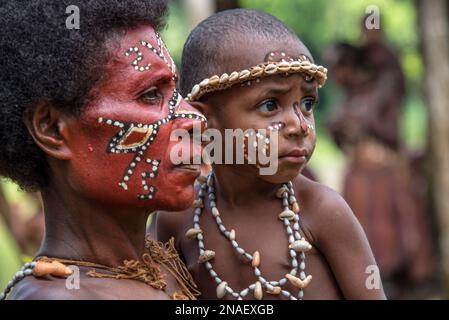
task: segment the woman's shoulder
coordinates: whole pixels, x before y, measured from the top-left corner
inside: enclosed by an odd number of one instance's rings
[[[66,285],[66,279],[52,277],[38,278],[32,276],[28,276],[15,285],[7,299],[10,300],[64,300],[79,299],[74,294],[73,290],[68,289]],[[85,298],[89,300],[89,297]]]

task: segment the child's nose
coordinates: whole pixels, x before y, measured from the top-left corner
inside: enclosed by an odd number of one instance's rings
[[[285,132],[288,136],[295,135],[305,135],[305,137],[308,133],[307,121],[297,105],[294,103],[291,109],[290,107],[287,112],[285,124],[286,124],[285,128]]]

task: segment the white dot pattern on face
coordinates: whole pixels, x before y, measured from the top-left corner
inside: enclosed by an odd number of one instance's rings
[[[177,79],[176,78],[176,67],[174,62],[165,44],[158,33],[155,33],[157,45],[157,48],[156,48],[148,42],[144,40],[140,40],[140,44],[146,48],[150,49],[154,54],[163,60],[171,71],[173,80]],[[143,60],[144,56],[142,52],[136,47],[131,47],[125,52],[125,56],[129,56],[133,54],[136,54],[136,59],[132,61],[131,65],[135,70],[140,72],[149,71],[151,67],[150,63],[144,66],[139,66],[139,62]],[[166,56],[166,52],[168,56],[168,60]]]
[[[135,172],[137,167],[142,161],[145,151],[149,148],[156,138],[160,127],[178,118],[184,118],[195,119],[206,123],[206,118],[202,115],[198,113],[187,111],[175,110],[180,104],[182,97],[175,89],[173,95],[168,104],[169,106],[168,116],[149,124],[140,123],[126,122],[110,119],[98,118],[99,123],[116,127],[121,130],[112,137],[107,146],[106,153],[119,154],[125,154],[130,153],[135,155],[126,169],[121,181],[117,185],[127,192],[128,188],[127,183],[131,178]],[[136,195],[139,200],[149,200],[154,199],[157,189],[147,183],[147,179],[155,179],[158,175],[160,160],[150,159],[146,159],[145,164],[151,169],[148,171],[144,171],[141,176],[142,182],[142,187],[145,193]],[[126,143],[126,141],[134,132],[144,136],[140,141],[131,143]]]
[[[270,151],[270,134],[275,131],[280,131],[284,126],[285,128],[285,123],[281,121],[277,121],[273,122],[266,128],[268,132],[262,131],[255,129],[251,129],[244,135],[246,139],[243,143],[242,147],[244,158],[251,164],[255,164],[259,169],[261,165],[257,161],[257,155],[255,160],[250,155],[248,147],[252,148],[251,153],[256,156],[258,148],[261,148],[261,152],[265,157]]]
[[[177,118],[183,118],[196,119],[206,123],[204,116],[198,113],[186,111],[175,110],[180,104],[182,98],[178,92],[174,90],[173,95],[168,104],[168,116],[149,124],[125,122],[109,119],[98,118],[98,122],[113,126],[120,128],[120,131],[108,142],[107,152],[117,154],[130,153],[135,154],[118,185],[124,190],[128,190],[128,182],[135,172],[137,165],[141,162],[145,152],[150,146],[156,138],[160,127]],[[157,189],[147,183],[147,179],[154,179],[157,177],[160,160],[146,159],[146,164],[151,166],[151,171],[142,173],[142,187],[146,193],[137,195],[139,200],[146,200],[153,199]],[[167,66],[171,71],[173,80],[176,80],[176,67],[163,41],[158,33],[156,35],[157,49],[147,41],[141,40],[140,44],[149,49],[157,56],[164,61]],[[147,64],[145,67],[139,66],[139,62],[143,60],[143,55],[137,47],[132,47],[125,52],[126,57],[136,53],[136,58],[131,64],[136,71],[142,72],[150,70],[152,64]],[[140,141],[126,144],[126,140],[135,132],[144,136]],[[168,60],[165,53],[168,53]]]
[[[131,54],[135,54],[137,59],[133,60],[132,64],[131,64],[136,71],[142,72],[150,70],[151,66],[151,65],[149,62],[147,65],[143,66],[139,66],[139,63],[142,59],[143,61],[143,55],[141,51],[136,47],[132,47],[126,51],[125,54],[126,56],[130,56]]]
[[[186,111],[175,111],[180,103],[182,98],[178,92],[174,90],[173,95],[168,104],[168,116],[149,124],[125,122],[109,119],[98,118],[98,122],[113,126],[120,128],[120,131],[108,142],[107,152],[117,154],[130,153],[135,154],[118,185],[124,190],[128,190],[128,182],[135,172],[137,165],[141,162],[145,152],[150,146],[156,138],[160,127],[177,118],[183,118],[196,119],[206,123],[205,117],[198,113]],[[157,177],[160,160],[146,159],[146,164],[151,166],[151,171],[148,172],[144,171],[141,176],[142,180],[142,186],[145,193],[136,195],[139,200],[146,200],[153,199],[157,190],[155,187],[148,184],[146,179],[154,179]],[[156,35],[157,49],[147,41],[141,40],[140,44],[149,49],[157,56],[164,61],[167,66],[171,71],[173,80],[176,80],[176,69],[175,64],[170,55],[167,48],[158,33]],[[150,71],[151,67],[151,63],[144,66],[139,66],[139,62],[144,59],[143,53],[136,47],[132,47],[125,52],[126,57],[135,54],[136,58],[130,65],[138,72]],[[139,142],[126,143],[126,140],[134,133],[142,134],[143,138]],[[168,60],[165,53],[169,56]]]

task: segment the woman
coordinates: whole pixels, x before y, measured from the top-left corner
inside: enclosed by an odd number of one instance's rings
[[[11,179],[27,190],[39,190],[42,194],[46,228],[43,243],[32,264],[27,264],[16,275],[2,298],[14,287],[9,299],[142,299],[193,298],[197,293],[194,284],[171,244],[164,245],[145,239],[145,228],[148,214],[157,209],[180,210],[190,206],[194,196],[193,184],[200,167],[175,165],[170,161],[170,152],[175,142],[170,141],[170,133],[176,129],[190,130],[196,125],[203,127],[206,120],[183,100],[175,88],[177,76],[174,64],[158,33],[164,22],[167,6],[164,0],[105,1],[78,1],[80,28],[68,29],[66,9],[73,1],[39,0],[20,4],[15,1],[3,1],[0,10],[0,28],[2,32],[0,90],[0,174]]]

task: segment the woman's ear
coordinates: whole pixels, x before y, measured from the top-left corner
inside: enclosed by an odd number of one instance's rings
[[[63,113],[48,102],[39,102],[26,113],[24,120],[26,126],[30,134],[39,148],[43,150],[47,155],[60,160],[68,160],[72,158],[72,153],[67,144],[65,138],[67,130],[68,118]]]

